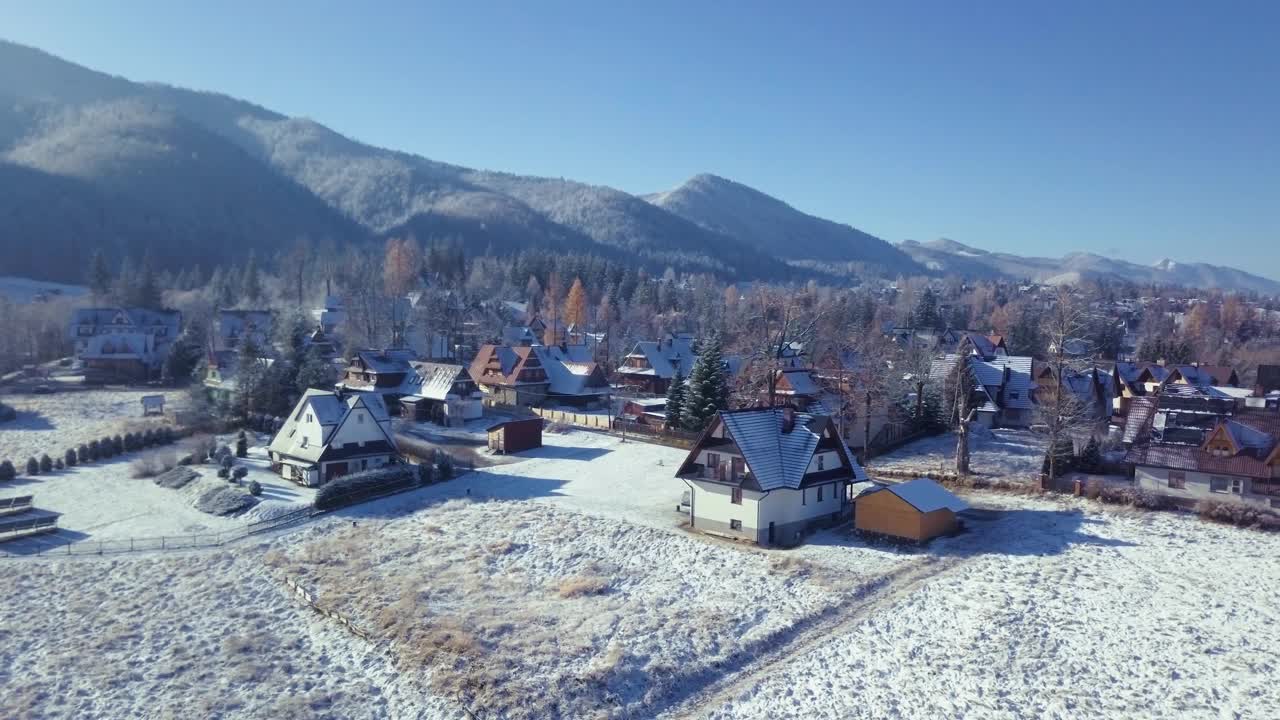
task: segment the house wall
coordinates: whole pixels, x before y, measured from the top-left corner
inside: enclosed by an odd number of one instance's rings
[[[838,452],[833,450],[815,453],[805,473],[811,473],[828,470],[845,466]],[[819,469],[819,457],[822,457],[822,470]]]
[[[767,544],[769,522],[774,523],[774,545],[787,546],[798,544],[808,530],[815,526],[837,521],[842,508],[843,482],[834,481],[821,484],[823,499],[818,501],[818,486],[797,490],[787,489],[773,490],[760,499],[759,540],[760,544]]]
[[[385,436],[375,420],[364,407],[354,409],[329,440],[329,444],[335,448],[340,449],[345,445],[353,443],[359,445],[367,442],[385,440]]]
[[[1169,470],[1165,468],[1142,466],[1135,466],[1135,485],[1140,489],[1147,490],[1158,494],[1191,502],[1203,499],[1240,502],[1267,507],[1280,507],[1280,502],[1273,502],[1272,496],[1256,494],[1252,491],[1252,480],[1246,477],[1219,475],[1189,471],[1184,471],[1185,487],[1181,489],[1168,487]],[[1241,494],[1216,492],[1211,490],[1211,477],[1221,477],[1240,480]],[[1273,500],[1280,501],[1280,496]]]
[[[944,509],[940,509],[921,515],[920,520],[920,528],[921,540],[924,541],[953,532],[957,525],[957,521],[954,512]]]
[[[686,481],[691,485],[691,516],[692,526],[699,531],[728,537],[760,542],[767,541],[767,535],[759,530],[759,502],[763,494],[748,490],[742,490],[742,504],[732,504],[732,487],[713,482],[690,479]],[[736,530],[731,527],[731,520],[740,520],[741,528]]]

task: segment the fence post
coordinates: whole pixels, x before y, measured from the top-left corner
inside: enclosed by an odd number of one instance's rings
[[[161,549],[165,549],[165,540],[164,536],[161,536]]]
[[[134,538],[130,537],[130,552],[134,552]]]

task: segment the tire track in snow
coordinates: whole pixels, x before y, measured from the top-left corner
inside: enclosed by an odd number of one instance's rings
[[[773,649],[752,654],[748,651],[735,668],[727,669],[700,689],[682,698],[676,698],[665,708],[658,711],[657,717],[669,720],[699,718],[750,688],[795,658],[814,650],[844,630],[851,630],[871,615],[895,604],[928,583],[959,568],[975,556],[969,555],[941,557],[931,556],[888,573],[868,583],[858,595],[828,610],[801,620],[785,637],[775,640]]]

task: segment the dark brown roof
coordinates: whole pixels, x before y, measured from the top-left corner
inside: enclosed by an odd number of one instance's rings
[[[1269,479],[1271,475],[1270,468],[1262,460],[1247,454],[1223,457],[1210,454],[1197,446],[1181,445],[1152,445],[1130,449],[1126,457],[1126,462],[1141,466],[1149,466],[1214,474],[1233,475],[1255,478]]]

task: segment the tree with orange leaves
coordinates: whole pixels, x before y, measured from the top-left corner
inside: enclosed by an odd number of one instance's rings
[[[565,300],[563,318],[566,325],[576,325],[580,331],[587,320],[587,302],[586,293],[580,278],[575,279]]]
[[[409,292],[420,269],[421,259],[416,243],[409,239],[392,238],[387,241],[384,259],[383,276],[385,293],[392,297],[400,297]]]

